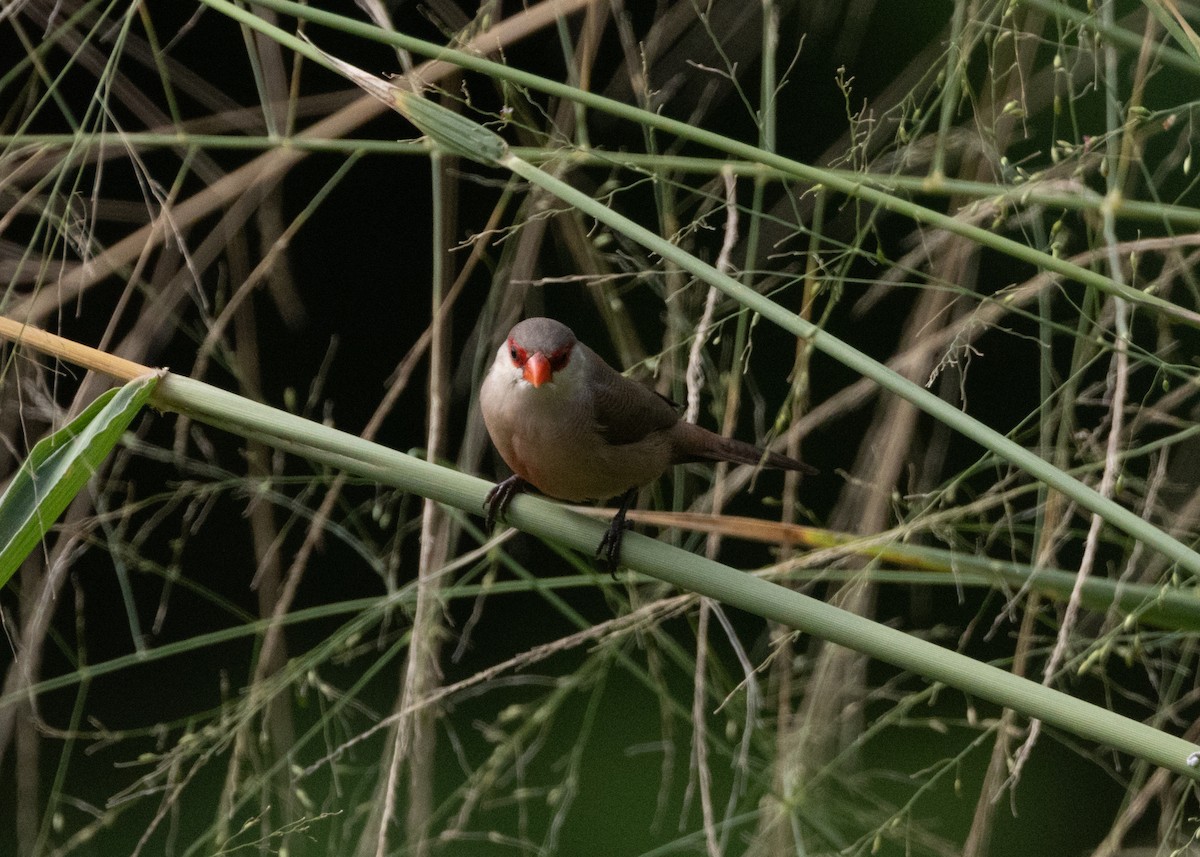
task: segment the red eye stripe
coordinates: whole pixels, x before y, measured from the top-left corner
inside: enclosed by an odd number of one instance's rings
[[[528,359],[528,355],[524,348],[516,344],[514,340],[510,339],[508,343],[510,356],[515,367],[523,367],[526,363]]]

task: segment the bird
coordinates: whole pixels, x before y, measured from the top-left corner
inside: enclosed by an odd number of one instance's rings
[[[620,505],[595,554],[614,573],[618,566],[627,512],[641,487],[659,478],[671,465],[703,461],[728,461],[813,474],[818,471],[803,462],[736,439],[725,437],[682,419],[676,404],[652,389],[619,373],[579,339],[567,325],[551,318],[535,317],[518,322],[500,345],[480,389],[479,404],[489,436],[513,474],[490,489],[483,504],[489,532],[517,494],[531,485],[547,496],[571,502],[598,501],[621,495]]]

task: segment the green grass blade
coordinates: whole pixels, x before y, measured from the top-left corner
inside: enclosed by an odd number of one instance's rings
[[[91,477],[119,440],[125,430],[144,405],[157,384],[158,376],[148,376],[107,392],[99,397],[68,425],[37,443],[0,499],[0,588],[4,585]]]

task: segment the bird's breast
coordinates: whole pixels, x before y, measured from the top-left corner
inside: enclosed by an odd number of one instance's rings
[[[598,433],[592,404],[587,397],[548,385],[538,388],[515,383],[500,396],[491,396],[485,385],[480,404],[488,431],[501,455],[512,470],[547,495],[564,500],[577,501],[606,499],[654,480],[669,466],[671,447],[665,432],[654,432],[634,443],[611,445]]]

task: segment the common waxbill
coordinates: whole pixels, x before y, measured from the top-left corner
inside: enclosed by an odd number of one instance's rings
[[[596,552],[616,569],[627,510],[640,487],[655,480],[671,465],[705,460],[738,462],[810,473],[817,471],[800,461],[721,436],[681,419],[674,404],[650,389],[621,375],[578,339],[566,325],[548,318],[529,318],[515,325],[499,348],[479,394],[482,414],[492,441],[514,474],[492,488],[484,502],[489,530],[504,512],[514,496],[529,483],[550,497],[571,501],[600,500],[622,494],[620,507]]]

